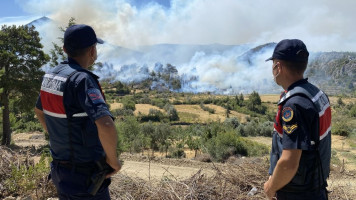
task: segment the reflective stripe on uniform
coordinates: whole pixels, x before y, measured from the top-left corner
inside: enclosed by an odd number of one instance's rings
[[[47,110],[43,110],[44,113],[50,116],[60,118],[67,118],[66,114],[62,114],[51,112]],[[73,114],[72,118],[73,117],[87,117],[88,115],[88,114],[84,112],[85,113],[79,113]]]

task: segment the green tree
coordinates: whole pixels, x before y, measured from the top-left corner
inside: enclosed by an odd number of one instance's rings
[[[243,103],[244,101],[244,97],[242,93],[240,93],[239,99],[240,103]]]
[[[4,126],[3,125],[2,120],[3,122],[2,117],[2,105],[0,100],[0,127]],[[2,77],[4,73],[4,71],[5,69],[0,69],[0,81]],[[2,86],[0,84],[0,94],[2,94],[3,90]],[[0,139],[2,136],[2,131],[0,128]],[[1,45],[1,40],[0,43]]]
[[[50,60],[50,66],[54,67],[58,65],[58,64],[66,59],[66,56],[61,45],[60,47],[57,43],[53,42],[52,41],[53,47],[53,48],[50,52],[51,59]],[[66,29],[67,28],[71,26],[76,24],[75,22],[75,18],[71,17],[69,20],[68,24],[66,28],[60,27],[59,28],[61,31],[62,32],[64,33]],[[64,41],[64,38],[61,37],[59,38],[62,45]]]
[[[140,133],[140,128],[139,124],[137,120],[134,116],[128,116],[124,118],[124,120],[120,123],[118,125],[118,134],[123,136],[123,142],[125,146],[126,144],[126,148],[128,148],[130,153],[132,153],[135,141],[139,135]]]
[[[116,93],[121,95],[124,94],[129,94],[130,92],[130,90],[128,86],[124,84],[119,81],[115,81],[112,85],[115,89]]]
[[[267,107],[263,105],[260,97],[258,93],[254,91],[253,91],[250,96],[248,101],[246,105],[249,110],[262,114],[265,114]]]
[[[171,135],[172,132],[171,131],[170,125],[166,123],[161,123],[156,126],[155,131],[156,141],[161,150],[161,152],[165,151],[167,157],[167,155],[169,146],[172,144]]]
[[[24,26],[7,26],[5,25],[1,27],[0,36],[0,70],[4,70],[0,80],[0,84],[2,88],[2,91],[0,95],[0,101],[4,108],[3,113],[3,130],[2,145],[9,145],[11,141],[10,117],[10,108],[9,104],[10,100],[14,101],[14,105],[19,109],[26,111],[30,111],[32,109],[37,97],[41,82],[42,77],[44,73],[41,68],[50,58],[42,50],[42,45],[40,41],[39,33],[36,31],[34,26],[30,27]]]
[[[250,102],[254,105],[261,105],[261,99],[258,93],[259,92],[253,91],[250,96],[249,99]]]
[[[141,129],[140,130],[143,135],[147,137],[149,137],[149,141],[150,147],[152,151],[152,157],[154,153],[154,149],[159,148],[156,145],[156,140],[158,140],[155,134],[155,125],[150,121],[147,123],[145,123],[141,125]]]
[[[65,60],[67,56],[63,50],[62,46],[61,46],[56,43],[52,42],[53,47],[54,48],[50,50],[50,66],[54,67],[58,65],[61,62]],[[68,22],[67,26],[65,28],[61,27],[59,27],[60,31],[64,33],[68,27],[69,27],[76,24],[75,19],[74,17],[71,17]],[[94,65],[98,66],[98,67],[102,67],[103,65],[103,64],[99,62],[97,63],[93,63],[95,64],[91,66],[87,69],[92,70]],[[60,37],[58,39],[60,40],[60,44],[63,44],[64,42],[64,38]]]
[[[235,104],[239,106],[240,106],[240,100],[237,94],[235,97]]]
[[[179,119],[178,113],[174,106],[168,103],[164,106],[164,110],[168,113],[167,114],[170,121],[178,121]]]
[[[180,79],[176,78],[173,78],[171,82],[172,88],[174,90],[182,89],[181,88],[181,83]]]
[[[188,141],[187,139],[186,143],[190,149],[190,150],[194,150],[195,152],[194,157],[196,158],[198,150],[200,149],[200,147],[201,143],[200,145],[201,140],[197,137],[194,137],[190,135],[188,137]]]

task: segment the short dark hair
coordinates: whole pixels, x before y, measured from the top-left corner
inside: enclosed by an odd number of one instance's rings
[[[307,67],[308,61],[297,62],[282,60],[279,61],[282,62],[290,71],[295,73],[302,74],[304,73]]]
[[[81,56],[85,54],[91,46],[85,48],[77,49],[73,48],[72,46],[68,44],[64,44],[64,47],[69,58],[70,56],[71,58]]]

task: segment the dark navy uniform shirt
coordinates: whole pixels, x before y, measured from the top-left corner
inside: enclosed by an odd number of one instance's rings
[[[282,132],[274,131],[272,143],[271,162],[269,173],[272,174],[277,163],[284,149],[300,149],[302,152],[298,170],[294,177],[281,191],[285,190],[291,192],[306,191],[313,191],[321,185],[324,187],[322,179],[326,179],[329,173],[330,155],[330,145],[331,139],[329,134],[324,139],[320,141],[319,150],[323,164],[324,178],[318,171],[320,162],[319,162],[316,148],[315,141],[319,141],[319,113],[311,99],[306,96],[300,94],[291,96],[284,102],[280,112],[280,124],[282,127]],[[287,91],[290,91],[297,86],[303,85],[311,85],[305,78],[296,82],[289,87]]]
[[[43,91],[44,84],[42,84],[40,96],[36,104],[37,108],[44,111],[46,123],[50,138],[51,153],[54,159],[61,160],[71,160],[71,154],[74,153],[74,162],[86,162],[101,159],[105,154],[99,139],[95,121],[100,118],[106,116],[112,117],[106,104],[105,99],[100,87],[97,76],[91,72],[81,67],[74,60],[69,58],[69,59],[53,70],[54,71],[59,67],[63,67],[65,70],[68,65],[70,70],[75,70],[74,75],[70,76],[66,86],[63,90],[63,105],[59,102],[53,102],[58,99],[58,95],[50,90]],[[71,138],[68,134],[68,120],[65,116],[73,116],[71,119]],[[62,106],[64,106],[65,114],[56,111]],[[49,72],[44,76],[51,77],[56,76]],[[44,101],[42,96],[48,95],[48,100]],[[58,81],[65,78],[57,76]],[[73,148],[69,147],[71,141]],[[43,109],[47,107],[52,110]]]
[[[287,101],[283,106],[282,111],[282,119],[283,137],[282,139],[283,149],[294,149],[309,150],[313,150],[314,148],[311,144],[312,138],[310,137],[316,138],[318,137],[319,121],[319,115],[311,100],[304,96],[297,95],[291,97]],[[293,89],[295,86],[307,81],[303,79],[291,85],[288,89],[288,91]]]

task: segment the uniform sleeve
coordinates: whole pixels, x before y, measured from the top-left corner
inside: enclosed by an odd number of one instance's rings
[[[42,106],[41,99],[40,95],[39,95],[35,105],[36,108],[40,110],[43,110]]]
[[[310,147],[310,140],[308,132],[308,125],[305,119],[309,118],[303,110],[302,107],[297,104],[292,103],[288,103],[288,100],[284,106],[283,105],[282,116],[283,137],[282,141],[283,149],[295,149],[308,150]]]
[[[78,100],[80,105],[88,115],[90,119],[94,122],[98,119],[105,116],[109,116],[112,117],[107,105],[96,81],[93,78],[86,74],[82,75],[82,77],[76,86],[75,90],[77,95]]]

